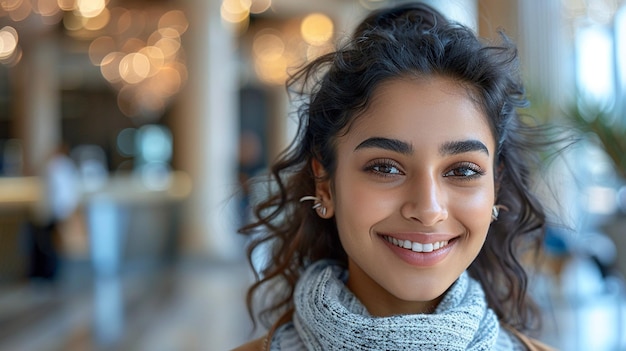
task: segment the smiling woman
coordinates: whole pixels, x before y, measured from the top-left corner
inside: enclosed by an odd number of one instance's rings
[[[393,79],[374,90],[372,102],[347,133],[336,139],[337,166],[333,178],[327,177],[320,166],[313,167],[317,178],[326,180],[317,182],[317,196],[327,200],[327,215],[334,213],[339,238],[348,257],[349,276],[346,285],[373,315],[383,315],[423,313],[435,310],[438,300],[475,258],[482,246],[491,222],[491,210],[495,201],[493,160],[495,142],[486,117],[465,93],[464,89],[447,78],[434,78]],[[390,245],[386,238],[396,239],[404,245]],[[438,250],[434,250],[434,244],[448,242]],[[422,248],[422,252],[412,250],[413,243]],[[426,253],[424,247],[433,249]]]
[[[271,244],[271,261],[258,273],[258,281],[250,288],[247,301],[252,315],[258,292],[273,292],[260,316],[269,330],[266,336],[240,348],[244,350],[369,350],[418,349],[441,350],[521,350],[544,346],[522,335],[532,327],[535,319],[526,292],[527,277],[519,261],[519,248],[537,240],[545,224],[543,208],[528,189],[534,152],[531,129],[522,123],[515,109],[526,104],[518,72],[516,49],[504,37],[501,46],[487,46],[470,29],[449,21],[427,5],[413,4],[379,10],[366,17],[345,45],[305,66],[287,84],[303,98],[298,138],[271,169],[278,190],[256,207],[257,221],[243,228],[241,232],[254,235],[249,251],[250,257],[260,245]]]

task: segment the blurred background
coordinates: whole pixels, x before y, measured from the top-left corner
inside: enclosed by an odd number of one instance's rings
[[[227,350],[264,331],[252,329],[245,307],[245,292],[253,277],[245,259],[245,239],[235,231],[248,217],[251,191],[246,180],[259,175],[288,143],[295,128],[284,86],[288,70],[328,51],[370,10],[402,1],[383,0],[0,0],[0,350]],[[545,166],[535,174],[537,190],[550,210],[550,229],[529,287],[545,319],[537,337],[560,350],[626,350],[626,300],[623,279],[626,261],[626,0],[433,0],[427,2],[491,40],[502,30],[518,44],[524,77],[532,105],[527,112],[537,120],[567,126],[578,141],[558,154],[545,154]]]

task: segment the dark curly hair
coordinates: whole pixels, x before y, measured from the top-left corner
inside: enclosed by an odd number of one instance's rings
[[[520,77],[517,50],[502,32],[498,45],[481,41],[471,29],[449,20],[426,4],[415,3],[377,10],[363,20],[349,39],[335,51],[320,57],[295,72],[286,83],[292,97],[300,99],[298,136],[273,165],[270,176],[274,191],[255,207],[256,221],[240,229],[252,238],[248,253],[251,259],[254,250],[263,245],[270,246],[270,261],[257,274],[257,281],[248,291],[248,309],[254,318],[255,295],[278,282],[280,288],[271,289],[271,298],[263,300],[267,304],[260,314],[261,320],[272,330],[289,319],[293,305],[292,298],[294,287],[302,271],[312,262],[327,258],[347,263],[347,256],[340,243],[335,220],[319,218],[309,207],[299,204],[298,198],[315,193],[316,180],[311,167],[312,160],[318,160],[332,180],[336,167],[335,141],[367,107],[376,88],[386,81],[404,77],[443,77],[459,82],[487,116],[497,147],[495,160],[497,203],[506,209],[491,226],[484,245],[468,272],[483,285],[489,305],[503,323],[519,330],[528,330],[537,319],[527,294],[527,275],[520,261],[520,248],[539,243],[545,222],[544,210],[530,190],[532,170],[538,162],[532,127],[523,122],[517,110],[528,105]]]

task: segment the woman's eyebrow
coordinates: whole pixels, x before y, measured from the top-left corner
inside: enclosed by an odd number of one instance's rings
[[[414,150],[412,144],[400,140],[382,137],[371,137],[360,143],[355,149],[354,151],[367,148],[378,148],[408,155],[413,154]],[[450,141],[442,144],[439,149],[439,153],[443,155],[454,155],[469,152],[482,152],[489,156],[489,152],[487,146],[479,140],[469,139],[471,140]]]
[[[486,145],[482,142],[478,140],[470,139],[471,140],[452,141],[446,142],[441,145],[438,152],[442,155],[454,155],[469,152],[473,152],[477,151],[479,152],[483,152],[487,155],[489,155],[489,151]]]
[[[392,151],[403,154],[409,155],[413,153],[413,148],[411,144],[400,140],[381,137],[372,137],[365,140],[358,145],[355,149],[355,151],[366,148],[379,148]]]

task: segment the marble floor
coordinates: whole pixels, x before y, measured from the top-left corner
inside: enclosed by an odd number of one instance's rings
[[[37,282],[0,289],[0,351],[36,351],[143,350],[160,351],[185,350],[189,351],[212,350],[229,350],[254,336],[245,307],[244,295],[251,278],[247,266],[242,263],[187,262],[158,270],[140,270],[126,274],[119,281],[89,282],[61,282],[54,285],[42,282]]]
[[[243,262],[185,261],[155,268],[138,267],[127,269],[120,279],[101,278],[98,282],[82,278],[80,273],[69,274],[75,278],[65,278],[54,284],[39,282],[0,287],[0,351],[124,351],[128,350],[173,351],[229,350],[255,336],[245,308],[245,292],[252,278],[248,266]],[[541,339],[564,351],[600,350],[613,351],[626,349],[626,302],[623,294],[604,295],[598,294],[560,300],[549,294],[556,289],[545,282],[539,301],[547,317]]]

